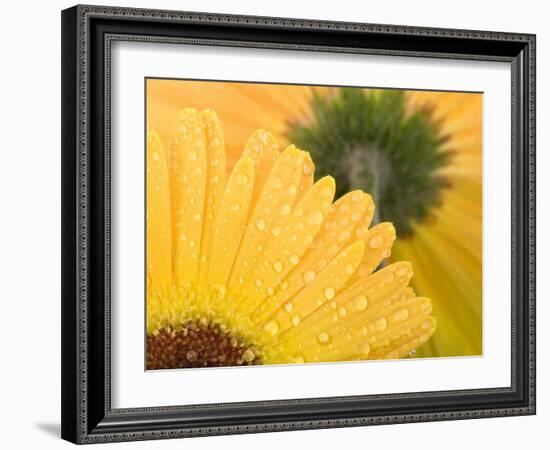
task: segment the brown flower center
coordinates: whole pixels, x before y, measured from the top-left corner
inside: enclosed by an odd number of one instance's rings
[[[204,325],[191,322],[180,328],[174,329],[162,329],[155,335],[147,335],[147,370],[162,369],[212,367],[255,365],[262,364],[260,356],[251,346],[246,345],[220,329],[219,325]]]

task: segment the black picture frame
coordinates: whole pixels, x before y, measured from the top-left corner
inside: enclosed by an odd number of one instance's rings
[[[535,35],[525,34],[244,16],[77,5],[62,12],[62,438],[78,444],[90,443],[353,426],[535,414]],[[512,69],[512,174],[512,237],[512,337],[511,344],[512,360],[511,387],[500,388],[272,401],[242,403],[122,409],[111,409],[110,390],[110,115],[110,44],[116,40],[202,44],[304,50],[510,62]]]

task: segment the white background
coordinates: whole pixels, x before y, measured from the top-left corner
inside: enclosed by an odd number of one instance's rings
[[[0,186],[2,215],[0,239],[2,278],[0,406],[2,424],[0,440],[4,448],[69,448],[69,444],[59,440],[60,252],[60,80],[60,9],[71,6],[72,2],[54,1],[47,2],[11,2],[2,9],[4,21],[1,30],[2,59],[0,108],[3,140]],[[364,3],[342,0],[336,2],[282,1],[273,2],[231,1],[122,1],[110,0],[108,4],[237,13],[431,26],[528,32],[538,33],[538,172],[542,173],[550,162],[547,150],[550,145],[547,123],[550,118],[550,89],[543,81],[550,77],[550,62],[547,58],[550,32],[547,27],[548,12],[543,11],[543,1],[497,2],[462,1],[446,3],[443,8],[440,1],[393,1]],[[550,392],[545,381],[548,377],[550,330],[543,325],[550,309],[545,301],[550,291],[541,281],[538,293],[538,378],[538,416],[452,422],[238,436],[231,436],[175,441],[117,444],[119,448],[258,448],[299,447],[333,448],[337,446],[391,448],[397,447],[463,449],[467,446],[502,449],[524,447],[541,448],[536,442],[546,438],[545,428],[550,420]],[[550,243],[543,231],[550,227],[548,207],[538,202],[538,272],[542,279],[550,268],[544,254]],[[550,188],[549,177],[540,177],[538,189],[540,199]]]
[[[503,197],[502,192],[510,192],[510,157],[511,75],[509,63],[463,61],[323,53],[310,53],[253,49],[116,42],[112,49],[112,168],[113,172],[112,265],[112,347],[113,375],[112,404],[114,408],[125,408],[190,404],[428,391],[510,386],[510,254],[510,220],[511,196]],[[145,327],[143,311],[143,284],[135,282],[143,277],[144,200],[142,195],[144,182],[143,133],[136,132],[144,127],[143,79],[148,75],[254,81],[352,85],[367,84],[380,87],[447,89],[483,92],[483,181],[484,226],[483,251],[483,357],[418,359],[412,360],[359,362],[344,364],[316,364],[201,370],[144,371],[143,335]],[[346,380],[340,383],[331,383],[327,380]]]

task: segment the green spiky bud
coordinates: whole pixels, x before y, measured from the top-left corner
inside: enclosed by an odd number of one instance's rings
[[[449,160],[451,153],[442,146],[447,139],[441,132],[440,123],[434,119],[431,109],[427,107],[413,109],[407,108],[405,92],[396,90],[366,90],[355,88],[339,88],[325,95],[314,92],[310,100],[311,114],[309,119],[290,123],[288,133],[289,141],[310,152],[316,165],[316,177],[331,175],[337,179],[337,198],[350,190],[359,189],[371,193],[376,203],[375,222],[390,221],[395,225],[398,235],[402,237],[412,234],[415,224],[426,220],[435,206],[439,204],[442,189],[449,184],[438,172]]]

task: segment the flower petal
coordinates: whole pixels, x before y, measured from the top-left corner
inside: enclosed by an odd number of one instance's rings
[[[241,308],[246,307],[248,311],[254,311],[257,305],[269,296],[273,295],[281,282],[292,269],[299,264],[302,257],[318,232],[330,207],[335,191],[335,185],[333,177],[324,177],[309,189],[289,215],[285,215],[282,221],[271,228],[270,232],[271,236],[267,243],[262,258],[263,263],[254,268],[251,278],[254,282],[243,287]]]
[[[313,281],[318,273],[344,248],[357,240],[353,231],[359,226],[368,226],[372,219],[374,207],[372,197],[359,191],[353,191],[340,198],[331,206],[321,229],[317,234],[298,265],[284,278],[272,297],[258,307],[255,316],[259,320],[268,318],[283,304],[305,285]]]
[[[182,285],[195,282],[198,276],[199,258],[203,227],[206,183],[206,166],[207,162],[205,137],[201,117],[197,110],[188,108],[181,111],[177,116],[173,131],[170,159],[170,183],[172,214],[173,269],[177,284]]]
[[[148,288],[153,286],[161,291],[168,291],[171,281],[171,228],[169,219],[170,215],[170,198],[167,163],[162,143],[157,133],[150,131],[147,135],[147,241],[147,280]]]
[[[225,284],[228,279],[243,236],[246,228],[254,182],[254,163],[250,157],[243,157],[237,163],[230,176],[216,217],[212,239],[211,252],[209,263],[208,280],[210,285],[218,283]]]
[[[203,285],[207,282],[209,259],[212,255],[212,247],[211,245],[213,237],[215,220],[224,193],[226,181],[226,172],[225,149],[223,131],[219,120],[215,112],[208,110],[203,110],[200,115],[202,120],[207,147],[206,156],[206,191],[204,217],[204,222],[201,247],[200,246],[201,253],[199,261],[200,267],[199,281]]]
[[[303,160],[303,153],[294,146],[290,146],[282,154],[269,174],[252,212],[229,282],[229,291],[236,295],[245,285],[253,282],[249,275],[262,258],[262,254],[266,242],[272,238],[270,230],[282,221],[285,215],[291,214],[291,206],[295,200],[297,192],[297,184],[301,176]],[[259,173],[256,165],[255,174]],[[295,186],[293,190],[288,187]]]

